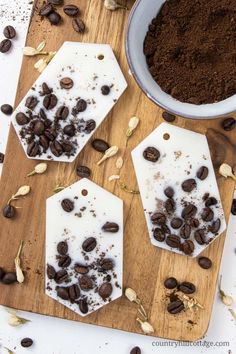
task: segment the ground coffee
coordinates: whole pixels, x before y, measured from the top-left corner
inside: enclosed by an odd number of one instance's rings
[[[152,22],[149,27],[144,43],[144,51],[149,69],[154,79],[163,90],[177,99],[183,102],[187,102],[197,104],[211,103],[223,100],[236,93],[236,0],[167,0],[162,7],[156,18]]]

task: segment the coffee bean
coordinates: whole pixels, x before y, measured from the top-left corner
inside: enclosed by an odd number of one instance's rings
[[[143,157],[147,160],[151,162],[157,162],[160,156],[160,152],[154,147],[148,147],[144,150],[143,155]]]
[[[194,237],[198,244],[203,245],[206,243],[205,232],[203,229],[199,229],[195,231],[194,236]]]
[[[179,248],[181,241],[180,243],[180,239],[179,236],[175,235],[168,235],[166,239],[166,243],[169,247],[174,248]]]
[[[176,116],[168,112],[164,111],[162,114],[163,119],[168,122],[174,122],[176,118]]]
[[[0,152],[0,162],[1,164],[5,161],[4,160],[5,155],[4,154]]]
[[[137,347],[132,348],[130,352],[130,354],[141,354],[141,349],[140,348],[136,346]]]
[[[74,148],[73,144],[70,142],[66,140],[65,140],[61,142],[61,145],[64,152],[69,156],[72,152]]]
[[[69,300],[69,295],[68,288],[66,287],[58,287],[56,288],[57,292],[57,296],[64,300]]]
[[[182,214],[181,215],[183,219],[188,219],[192,218],[196,215],[197,211],[197,207],[196,206],[192,204],[187,204],[189,205],[186,205],[182,211]]]
[[[11,47],[12,43],[11,40],[7,39],[5,39],[1,41],[0,44],[0,51],[1,53],[5,53],[9,51]]]
[[[198,228],[200,223],[198,219],[194,218],[190,219],[189,222],[190,226],[194,228]]]
[[[68,77],[65,77],[60,80],[60,85],[62,89],[66,89],[67,90],[72,88],[74,84],[73,80],[72,79]]]
[[[159,212],[155,212],[155,213],[151,215],[151,222],[155,225],[160,225],[165,224],[166,220],[166,216],[162,213]]]
[[[186,294],[193,294],[196,290],[196,288],[194,284],[189,282],[182,282],[178,287],[178,289],[182,292]]]
[[[201,214],[202,219],[207,222],[212,221],[214,217],[214,213],[212,209],[208,207],[204,208]]]
[[[114,268],[114,263],[112,259],[108,258],[106,258],[102,259],[99,263],[99,267],[100,266],[102,270],[106,271],[111,270]]]
[[[84,112],[86,110],[87,106],[87,102],[83,99],[79,99],[76,105],[76,108],[77,112]]]
[[[60,14],[55,11],[54,11],[50,13],[47,18],[48,18],[51,24],[54,25],[59,25],[62,19]]]
[[[84,314],[88,313],[88,305],[86,299],[80,299],[79,302],[78,301],[80,311]]]
[[[101,93],[104,95],[108,95],[110,92],[110,87],[106,85],[103,85],[101,88]]]
[[[44,154],[47,150],[49,146],[49,142],[46,136],[42,135],[39,137],[39,143],[43,148],[43,149]]]
[[[25,106],[31,110],[35,110],[34,109],[37,105],[39,101],[38,101],[37,97],[33,96],[28,96],[30,97],[27,97],[25,104]]]
[[[206,200],[205,205],[207,207],[209,207],[217,204],[218,203],[216,198],[212,197],[210,197]]]
[[[171,233],[170,229],[166,224],[162,224],[161,226],[161,230],[165,233],[163,234],[170,234]]]
[[[80,290],[77,284],[75,284],[71,285],[68,289],[69,297],[72,302],[79,298],[80,296]]]
[[[29,121],[29,119],[24,113],[20,112],[18,113],[17,113],[15,118],[18,125],[26,125]]]
[[[107,222],[102,226],[102,230],[105,232],[115,233],[119,231],[119,225],[117,223],[113,222]]]
[[[72,22],[72,26],[75,31],[79,33],[84,33],[85,31],[85,25],[83,21],[81,19],[77,18],[78,19],[73,19]]]
[[[92,119],[88,120],[87,119],[86,124],[84,130],[84,131],[86,134],[90,134],[96,127],[96,122]]]
[[[48,95],[52,93],[53,90],[50,88],[49,87],[45,82],[42,84],[42,92],[40,93],[42,97],[43,96]]]
[[[9,25],[5,27],[3,31],[4,36],[8,39],[12,39],[16,36],[16,32],[14,27],[10,25]]]
[[[70,124],[66,125],[63,129],[64,134],[69,135],[67,136],[73,137],[75,134],[76,130],[73,124]]]
[[[93,289],[94,285],[93,281],[90,277],[86,275],[82,275],[79,279],[79,283],[81,290],[88,291],[92,289]]]
[[[91,144],[94,149],[99,152],[103,153],[110,148],[110,145],[105,141],[101,139],[94,139]]]
[[[179,229],[182,225],[183,224],[183,220],[177,217],[176,217],[172,219],[171,222],[171,227],[175,229]]]
[[[3,104],[1,107],[2,114],[3,113],[6,115],[11,115],[13,111],[13,109],[11,105],[7,104]]]
[[[164,190],[164,194],[165,194],[167,198],[173,198],[174,194],[174,189],[172,187],[168,187]]]
[[[40,155],[41,150],[39,144],[34,141],[33,141],[28,145],[27,150],[27,155],[30,157],[34,157],[38,155]]]
[[[65,0],[49,0],[47,1],[53,5],[58,6],[63,5],[64,1]]]
[[[155,228],[153,231],[153,235],[154,239],[160,242],[163,242],[165,239],[165,235],[164,231],[160,228]]]
[[[209,172],[209,170],[206,166],[202,166],[198,169],[197,173],[197,177],[201,180],[205,180],[208,176]]]
[[[234,215],[236,215],[236,199],[233,199],[232,205],[231,208],[231,213]]]
[[[75,272],[81,274],[87,274],[89,271],[89,267],[88,267],[84,265],[76,263],[74,268]]]
[[[54,140],[54,141],[50,143],[50,149],[53,155],[57,157],[60,157],[63,153],[63,148],[61,144],[56,140]]]
[[[17,282],[17,280],[16,273],[14,272],[7,272],[3,277],[1,281],[2,281],[3,284],[8,285],[12,284],[16,282]]]
[[[72,16],[75,16],[79,15],[79,8],[75,5],[67,5],[65,6],[64,6],[63,10],[66,15],[74,17]]]
[[[195,247],[193,241],[189,240],[187,240],[181,244],[180,249],[181,251],[187,255],[191,255],[194,251]]]
[[[184,191],[189,193],[195,189],[197,185],[195,179],[189,179],[185,180],[182,184],[182,188]]]
[[[55,114],[56,119],[60,120],[64,120],[68,117],[69,113],[69,111],[68,107],[64,106],[60,106],[57,110],[56,112],[56,116]]]
[[[58,100],[56,96],[53,94],[49,94],[44,97],[43,104],[46,109],[49,110],[53,109],[57,104]]]
[[[55,129],[51,128],[52,129],[46,129],[44,133],[44,134],[50,141],[54,141],[57,136],[57,131],[56,133]]]
[[[43,121],[39,120],[37,120],[34,125],[33,131],[35,135],[39,136],[42,135],[45,129],[45,125],[44,125]]]
[[[68,272],[64,269],[60,270],[56,273],[55,279],[56,283],[60,284],[64,282],[68,282],[69,278]]]
[[[175,209],[175,202],[174,200],[169,198],[169,199],[166,200],[164,204],[165,210],[166,208],[167,213],[173,213]]]
[[[57,252],[61,255],[66,255],[68,252],[68,245],[66,241],[62,241],[58,243],[57,246]]]
[[[191,226],[188,224],[184,224],[181,228],[180,232],[180,236],[184,239],[188,239],[190,237],[191,233]]]
[[[112,283],[106,282],[104,283],[99,287],[98,292],[100,296],[101,296],[103,300],[107,299],[112,294],[113,288],[111,284]]]
[[[204,269],[208,269],[212,267],[212,262],[209,258],[205,257],[199,257],[198,259],[198,263],[200,267]]]
[[[62,268],[66,268],[69,267],[70,263],[71,265],[71,261],[72,261],[70,256],[66,255],[62,256],[60,256],[58,257],[59,261],[58,262],[58,266]]]
[[[184,310],[185,306],[184,308],[184,303],[180,300],[175,300],[177,301],[170,302],[167,307],[167,311],[171,314],[175,314],[179,313]]]
[[[231,117],[224,119],[222,122],[222,127],[225,131],[229,131],[233,130],[236,126],[236,120],[232,117]]]
[[[65,199],[63,199],[61,203],[61,205],[64,211],[69,212],[73,211],[74,207],[74,202],[67,198]]]
[[[164,282],[164,284],[165,288],[169,289],[173,289],[177,287],[178,283],[176,279],[173,277],[169,277],[171,278],[167,278]]]
[[[21,346],[25,348],[31,347],[33,344],[33,340],[30,338],[23,338],[21,341]]]
[[[5,270],[1,267],[0,268],[0,281],[1,281],[5,274]]]
[[[90,252],[94,250],[97,245],[97,242],[95,238],[94,237],[90,237],[86,239],[82,244],[82,249],[86,252]]]
[[[48,264],[47,266],[47,270],[46,270],[48,278],[50,279],[54,279],[56,275],[56,272],[54,267]]]
[[[91,170],[86,166],[77,166],[76,171],[77,175],[82,178],[89,178],[91,175]]]
[[[54,11],[54,9],[52,5],[53,4],[47,3],[45,4],[40,8],[39,12],[40,16],[47,16]]]
[[[217,219],[216,220],[212,222],[211,226],[209,228],[209,232],[210,230],[213,234],[217,234],[221,226],[221,221],[219,218]]]
[[[16,210],[14,206],[7,204],[3,209],[3,216],[7,218],[13,218],[15,216],[16,212]]]

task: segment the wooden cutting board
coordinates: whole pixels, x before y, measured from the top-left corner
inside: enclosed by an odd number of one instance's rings
[[[100,156],[88,144],[79,156],[76,162],[90,167],[93,173],[92,180],[123,199],[125,203],[124,270],[124,288],[128,286],[134,289],[142,300],[155,331],[154,335],[179,340],[195,340],[201,338],[207,331],[212,309],[225,236],[219,237],[203,254],[212,258],[213,264],[212,270],[206,271],[198,266],[196,260],[153,247],[149,240],[140,197],[123,192],[116,183],[108,181],[108,177],[115,173],[114,158],[99,166],[95,165]],[[33,169],[35,162],[27,159],[12,127],[11,126],[0,189],[0,205],[1,209],[20,185],[30,184],[32,193],[15,204],[21,207],[15,220],[9,220],[0,215],[0,237],[1,243],[0,252],[1,266],[9,270],[14,268],[14,260],[20,241],[24,239],[24,248],[22,258],[26,279],[25,283],[11,286],[0,285],[0,303],[7,306],[34,312],[138,333],[142,333],[136,320],[136,307],[123,297],[87,317],[82,318],[45,295],[44,289],[45,219],[45,199],[53,194],[53,189],[57,182],[58,164],[51,162],[47,174],[26,178],[27,173]],[[161,110],[155,105],[141,92],[133,78],[129,75],[124,46],[126,27],[129,11],[108,12],[103,5],[103,1],[93,0],[74,0],[82,10],[82,16],[86,23],[89,32],[83,35],[75,33],[71,26],[71,19],[65,16],[63,26],[53,27],[46,21],[41,21],[35,10],[33,13],[26,44],[35,47],[45,38],[48,50],[57,50],[64,41],[78,41],[102,43],[109,43],[114,50],[128,83],[128,89],[96,133],[96,137],[104,138],[111,144],[119,146],[124,160],[124,166],[121,172],[121,179],[132,189],[138,188],[130,154],[131,150],[162,122]],[[175,124],[207,135],[209,142],[226,217],[229,216],[234,185],[231,180],[226,180],[217,174],[219,165],[223,162],[235,165],[236,137],[235,132],[225,133],[220,126],[221,120],[205,121],[203,122],[178,118]],[[166,293],[163,286],[163,280],[169,276],[174,276],[180,280],[192,281],[197,287],[196,298],[204,305],[204,309],[197,312],[188,311],[175,316],[169,315],[166,310]],[[33,67],[36,58],[26,57],[23,61],[16,101],[17,105],[39,75]],[[141,124],[125,148],[125,132],[129,120],[134,114],[141,119]],[[74,170],[76,164],[63,164],[59,169],[70,184],[78,179]],[[41,3],[36,0],[35,9]],[[127,1],[130,9],[133,1]]]

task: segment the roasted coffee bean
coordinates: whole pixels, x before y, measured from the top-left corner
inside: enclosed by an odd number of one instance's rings
[[[113,222],[107,222],[102,226],[102,230],[105,232],[115,233],[119,231],[119,225],[117,223]]]
[[[90,119],[86,121],[86,125],[85,126],[84,131],[86,134],[90,134],[96,127],[96,122],[92,119]]]
[[[112,283],[106,282],[104,283],[99,287],[98,292],[100,296],[101,296],[103,300],[107,299],[112,294],[113,288],[111,284]]]
[[[42,135],[45,129],[45,126],[43,122],[44,121],[38,120],[34,123],[34,129],[33,127],[34,134],[39,136]]]
[[[62,89],[66,89],[67,90],[72,88],[74,84],[73,80],[72,79],[68,77],[65,77],[60,80],[60,85]]]
[[[151,162],[157,162],[160,156],[160,152],[154,147],[147,147],[143,152],[143,157],[147,160]]]
[[[137,347],[132,348],[130,352],[130,354],[141,354],[141,349],[140,348],[136,346]]]
[[[94,139],[91,144],[94,149],[99,152],[103,153],[110,148],[110,145],[105,141],[101,139]]]
[[[175,202],[173,199],[170,198],[166,200],[164,204],[165,210],[166,208],[167,213],[172,213],[174,212],[176,203]]]
[[[13,218],[15,216],[16,212],[16,211],[15,207],[9,204],[7,204],[3,209],[3,216],[7,218]]]
[[[173,188],[169,186],[170,187],[165,188],[164,193],[165,194],[167,198],[173,198],[174,194],[174,189]]]
[[[1,267],[0,268],[0,281],[1,281],[5,274],[5,270]]]
[[[212,262],[209,258],[205,257],[199,257],[198,259],[198,263],[200,267],[204,269],[208,269],[212,267]]]
[[[14,272],[7,272],[3,277],[1,281],[2,281],[3,284],[8,285],[12,284],[16,282],[17,282],[17,280],[16,273]]]
[[[78,302],[80,311],[84,314],[88,313],[88,305],[86,299],[80,299]]]
[[[67,136],[73,137],[75,134],[76,130],[73,124],[70,124],[66,125],[63,129],[64,134],[69,135]]]
[[[193,294],[196,290],[196,288],[194,284],[190,282],[181,282],[183,283],[179,284],[178,289],[182,292],[186,294]]]
[[[158,212],[155,212],[155,213],[151,215],[151,222],[155,225],[161,225],[165,224],[166,220],[166,216],[162,213]]]
[[[198,228],[200,223],[198,219],[194,218],[193,218],[189,220],[189,225],[194,228]]]
[[[21,346],[25,348],[31,347],[33,344],[33,340],[30,338],[23,338],[21,341]]]
[[[75,31],[79,33],[84,33],[85,31],[85,25],[83,21],[81,19],[77,18],[78,19],[73,19],[72,22],[72,26]]]
[[[225,131],[229,131],[233,130],[236,126],[236,120],[232,117],[231,117],[224,119],[222,122],[222,127]]]
[[[47,1],[53,5],[58,6],[63,5],[64,1],[65,0],[49,0]]]
[[[54,140],[54,141],[50,143],[50,149],[53,155],[57,157],[60,157],[63,153],[63,148],[61,144],[56,140]]]
[[[167,311],[171,314],[175,314],[179,313],[184,310],[185,306],[184,308],[184,303],[180,300],[175,300],[177,301],[170,302],[167,307]]]
[[[69,115],[69,111],[68,107],[64,106],[62,106],[58,108],[56,112],[56,119],[61,120],[65,120],[68,116]]]
[[[179,229],[182,225],[183,224],[183,220],[177,217],[176,217],[172,219],[171,222],[171,227],[175,229]]]
[[[108,95],[110,92],[110,87],[106,85],[103,85],[101,88],[101,93],[104,95]]]
[[[93,281],[90,277],[86,275],[82,275],[79,279],[79,283],[81,290],[88,291],[92,289],[93,289],[94,285]]]
[[[75,284],[71,285],[68,289],[69,297],[71,301],[74,301],[80,297],[80,290],[77,284]]]
[[[41,150],[39,144],[37,142],[33,141],[28,145],[27,150],[27,155],[30,157],[36,157],[34,156],[40,155]]]
[[[54,279],[56,276],[56,271],[54,267],[48,264],[47,266],[47,270],[46,270],[48,278],[50,279]]]
[[[47,16],[54,11],[54,9],[52,5],[53,4],[47,3],[45,4],[40,8],[39,12],[40,16]]]
[[[54,25],[59,25],[62,19],[60,14],[55,11],[54,11],[50,13],[47,18],[48,18],[51,24]]]
[[[43,149],[44,154],[47,150],[49,146],[49,142],[46,136],[42,135],[39,137],[39,143],[43,148]]]
[[[209,172],[209,170],[206,166],[202,166],[198,169],[197,173],[197,177],[201,180],[205,180],[208,176]]]
[[[5,161],[4,160],[5,155],[4,154],[0,152],[0,162],[1,164]]]
[[[65,6],[64,6],[63,10],[66,15],[74,17],[72,16],[75,16],[79,15],[79,8],[75,5],[67,5]]]
[[[10,39],[5,39],[1,41],[0,44],[0,51],[1,53],[5,53],[9,51],[11,47],[12,43]]]
[[[206,221],[207,222],[212,221],[214,217],[214,213],[212,209],[208,207],[205,207],[202,212],[201,214],[202,220]]]
[[[191,226],[188,224],[184,224],[181,228],[180,232],[180,236],[184,239],[188,239],[190,237],[191,233]]]
[[[6,115],[11,115],[13,111],[13,109],[11,105],[7,104],[3,104],[1,107],[2,114],[3,113]]]
[[[155,228],[153,231],[153,235],[154,239],[160,242],[163,242],[164,241],[166,236],[164,231],[160,228]]]
[[[82,249],[86,252],[90,252],[94,250],[97,245],[97,242],[95,238],[94,237],[90,237],[86,239],[82,244]]]
[[[202,245],[206,243],[205,231],[203,229],[199,229],[195,231],[194,236],[194,237],[198,244]]]
[[[193,242],[191,240],[187,240],[181,244],[180,249],[181,251],[187,255],[191,255],[194,251],[195,247]]]
[[[182,189],[186,192],[190,193],[191,192],[195,189],[197,185],[195,179],[189,179],[185,180],[182,184]]]
[[[167,278],[164,282],[164,284],[165,288],[169,289],[173,289],[177,287],[178,283],[176,279],[173,277],[169,277],[171,278]]]
[[[81,274],[87,274],[89,271],[89,267],[81,264],[76,263],[74,268],[75,272]]]
[[[67,282],[69,280],[69,276],[67,271],[64,269],[60,270],[56,273],[55,279],[56,283],[60,284],[64,282]]]
[[[56,288],[57,294],[57,296],[64,300],[69,300],[69,295],[68,288],[66,287],[58,287]]]
[[[69,255],[65,255],[63,256],[59,256],[58,259],[59,259],[58,262],[58,266],[62,268],[66,268],[71,264],[71,260],[72,261],[70,256]]]
[[[89,178],[91,175],[91,170],[86,166],[77,166],[76,171],[77,175],[82,178]]]
[[[64,211],[69,212],[73,211],[74,207],[74,202],[72,200],[65,198],[67,199],[63,199],[61,203],[61,205]]]
[[[181,241],[180,243],[180,239],[179,236],[175,235],[168,235],[166,239],[166,243],[169,247],[174,248],[179,248]]]
[[[174,122],[176,118],[176,116],[168,112],[164,111],[162,114],[163,119],[168,122]]]
[[[14,27],[10,25],[9,25],[5,27],[3,31],[4,36],[8,39],[12,39],[16,36],[16,32]]]
[[[236,199],[233,199],[232,205],[231,208],[231,213],[234,215],[236,215]]]
[[[43,96],[51,94],[53,90],[50,88],[49,87],[47,84],[47,83],[44,82],[42,85],[42,91],[40,93],[41,96]]]
[[[24,113],[20,112],[18,113],[17,113],[15,118],[18,125],[26,125],[29,121],[29,119]]]
[[[30,97],[27,97],[25,104],[25,106],[31,110],[34,110],[35,106],[36,107],[38,103],[39,102],[37,97],[33,96],[28,96]]]
[[[162,231],[165,233],[163,234],[170,234],[171,232],[169,227],[165,224],[164,224],[160,226]]]
[[[66,241],[62,241],[58,243],[57,246],[57,252],[61,255],[66,255],[68,252],[68,243]]]
[[[112,259],[108,258],[106,258],[102,259],[99,263],[99,267],[100,266],[102,270],[106,271],[111,270],[114,268],[114,263]]]
[[[216,220],[212,222],[211,226],[209,228],[209,232],[210,230],[213,234],[217,234],[221,226],[221,221],[219,218],[217,219]]]
[[[49,110],[53,109],[57,104],[58,100],[56,96],[53,94],[49,94],[44,97],[43,104],[46,109]]]
[[[218,203],[216,198],[212,197],[210,197],[206,200],[205,205],[207,207],[209,207],[217,204]]]
[[[87,102],[83,99],[79,99],[76,105],[76,108],[77,112],[84,112],[86,110],[87,106]]]
[[[197,211],[197,207],[196,206],[192,204],[187,204],[189,205],[186,205],[182,211],[182,214],[181,215],[183,219],[188,219],[192,218],[196,215]]]
[[[66,140],[65,140],[61,142],[61,147],[62,145],[63,151],[67,154],[73,153],[72,152],[74,148],[72,143]]]

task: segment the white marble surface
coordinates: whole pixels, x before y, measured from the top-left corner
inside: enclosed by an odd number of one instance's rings
[[[7,323],[8,314],[5,309],[0,307],[0,354],[8,353],[3,347],[5,346],[19,354],[26,352],[40,354],[127,354],[134,345],[139,345],[142,350],[142,354],[159,353],[177,353],[210,353],[223,354],[236,353],[236,322],[232,317],[228,310],[221,302],[217,293],[211,321],[207,335],[201,342],[191,343],[172,342],[108,329],[38,315],[29,313],[19,313],[32,321],[22,327],[12,328]],[[0,0],[0,34],[6,24],[14,24],[19,36],[14,42],[13,52],[6,58],[0,54],[0,74],[2,78],[0,88],[0,104],[7,102],[13,104],[21,60],[21,54],[27,28],[27,10],[29,1],[25,0],[16,1],[12,0]],[[236,256],[235,252],[236,246],[236,218],[232,217],[230,223],[220,272],[223,276],[222,286],[226,293],[232,295],[236,301]],[[0,151],[4,152],[5,150],[9,119],[0,113]],[[34,340],[34,345],[29,349],[20,348],[20,340],[27,336]],[[15,21],[10,20],[13,13],[15,17]],[[236,310],[236,303],[233,309]]]

